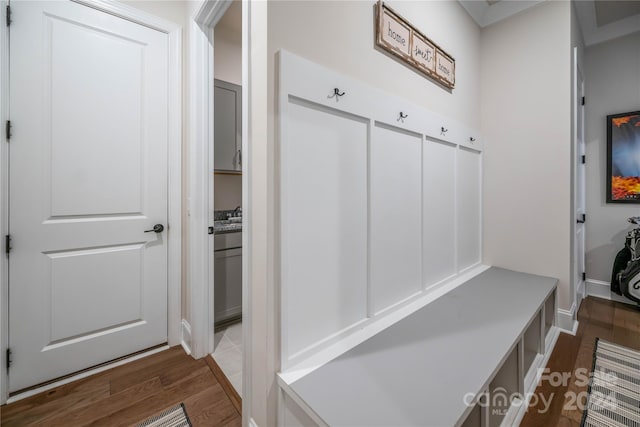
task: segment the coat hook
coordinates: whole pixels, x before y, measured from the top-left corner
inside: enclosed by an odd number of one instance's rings
[[[472,137],[468,138],[470,139],[470,143],[471,141],[472,143],[476,141],[476,138]]]
[[[398,117],[397,121],[401,121],[404,122],[404,119],[408,117],[408,114],[405,114],[402,112],[399,113],[399,119]]]
[[[338,99],[338,98],[346,94],[344,93],[346,92],[340,92],[339,88],[334,88],[334,91],[332,95],[328,96],[328,98],[332,98],[335,97],[337,101]]]
[[[448,129],[446,129],[443,127],[441,127],[441,135],[444,135],[447,131],[448,133]]]

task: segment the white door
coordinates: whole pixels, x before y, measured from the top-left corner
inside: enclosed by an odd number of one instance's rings
[[[585,224],[586,218],[585,201],[585,183],[586,177],[585,173],[586,165],[584,133],[584,82],[580,71],[578,68],[577,73],[576,127],[575,168],[576,173],[575,178],[575,214],[576,218],[575,237],[575,249],[576,283],[576,303],[579,304],[584,292],[586,271],[585,260]]]
[[[167,225],[167,101],[168,35],[73,2],[12,2],[12,23],[10,27],[10,114],[14,132],[10,142],[10,229],[12,244],[9,261],[10,346],[13,362],[9,370],[9,391],[16,391],[166,342],[167,338],[167,232],[147,232],[156,224]]]

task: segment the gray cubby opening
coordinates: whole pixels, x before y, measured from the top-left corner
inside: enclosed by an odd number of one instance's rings
[[[554,318],[555,320],[555,293],[551,293],[547,299],[545,303],[545,329],[544,327],[545,335],[545,339],[548,334],[551,328],[555,323]]]
[[[542,336],[541,338],[541,312],[539,311],[525,332],[523,340],[524,340],[524,374],[528,373],[537,356],[540,354]]]
[[[519,386],[518,353],[518,346],[516,345],[511,352],[495,376],[490,385],[489,390],[489,396],[490,400],[489,407],[489,427],[499,427],[511,406],[511,399],[513,395],[519,392]]]
[[[482,409],[480,405],[476,404],[465,420],[461,427],[483,427],[482,418]]]

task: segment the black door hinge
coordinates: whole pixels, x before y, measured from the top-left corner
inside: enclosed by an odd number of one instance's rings
[[[585,281],[586,279],[586,272],[583,272],[582,275],[582,280]]]
[[[10,235],[6,235],[5,238],[5,252],[8,256],[12,248],[11,245],[11,237]]]
[[[208,233],[209,235],[213,235],[214,233],[214,227],[210,226],[208,228]]]
[[[584,164],[586,163],[586,155],[582,155],[581,158],[581,163]]]
[[[581,219],[577,219],[577,223],[581,224],[586,222],[586,214],[582,214]]]
[[[10,5],[7,5],[6,8],[6,23],[7,27],[9,27],[12,21],[11,18],[11,9]]]
[[[6,353],[6,368],[9,369],[12,363],[12,357],[11,359],[12,353],[12,352],[10,348],[7,348]]]
[[[585,106],[584,105],[586,104],[586,98],[584,95],[581,100],[581,105]]]
[[[12,134],[11,131],[12,127],[11,122],[10,120],[7,120],[5,126],[5,137],[7,141],[8,142],[11,138]]]

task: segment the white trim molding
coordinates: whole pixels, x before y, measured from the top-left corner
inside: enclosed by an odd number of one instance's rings
[[[572,335],[576,334],[578,326],[578,322],[576,319],[576,303],[574,302],[569,310],[566,310],[558,308],[557,313],[557,319],[558,327],[561,331]]]
[[[182,198],[182,160],[181,156],[182,148],[182,28],[178,24],[155,16],[118,2],[102,0],[72,0],[77,3],[165,33],[168,37],[168,108],[167,112],[168,140],[168,206],[167,243],[168,319],[167,339],[169,346],[178,345],[182,341],[181,332],[181,288],[182,216],[181,212]],[[0,261],[0,405],[8,401],[8,373],[6,368],[5,351],[8,345],[8,262],[5,256]],[[3,26],[0,32],[0,119],[3,124],[9,117],[9,30],[3,18]],[[9,189],[8,170],[8,144],[3,135],[0,144],[0,235],[8,235],[8,193]],[[0,7],[4,10],[9,2],[1,0]],[[119,364],[141,357],[141,355],[127,359]],[[77,379],[86,376],[84,373],[70,378]],[[160,350],[155,349],[143,355],[148,355]],[[93,374],[100,371],[86,371]]]
[[[214,73],[213,30],[232,2],[226,0],[202,1],[189,24],[190,48],[189,62],[190,66],[189,93],[190,99],[189,147],[190,155],[189,246],[189,278],[192,338],[191,348],[193,357],[200,358],[213,352],[214,316],[214,272],[213,247],[213,235],[208,234],[208,227],[214,226],[213,190],[214,154],[213,135],[214,99],[213,92]]]
[[[602,281],[593,279],[586,278],[586,287],[585,292],[587,296],[592,296],[600,298],[619,302],[627,304],[631,304],[636,305],[636,303],[630,300],[623,296],[617,294],[611,291],[611,286],[609,282]]]
[[[9,266],[7,257],[3,255],[0,259],[0,404],[4,404],[8,396],[8,377],[6,353],[9,344],[8,319],[8,270]],[[6,21],[2,20],[3,24],[0,33],[0,121],[3,125],[9,117],[9,33]],[[0,144],[0,235],[4,236],[9,234],[8,208],[9,204],[9,145],[3,132]],[[2,0],[0,4],[0,10],[5,11],[9,2]]]

